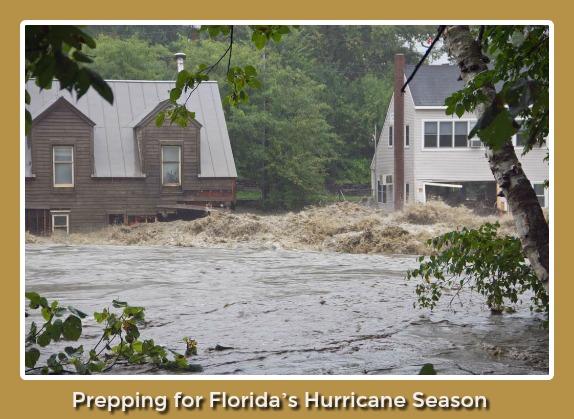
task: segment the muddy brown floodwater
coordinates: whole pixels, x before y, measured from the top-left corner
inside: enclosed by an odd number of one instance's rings
[[[517,375],[548,375],[549,354],[548,331],[540,328],[540,319],[532,316],[526,305],[513,314],[493,316],[476,301],[451,309],[445,303],[433,312],[413,308],[415,283],[405,282],[405,271],[417,265],[414,257],[261,249],[180,248],[161,246],[90,246],[51,244],[27,244],[25,255],[25,289],[59,301],[62,306],[71,305],[90,314],[110,306],[114,298],[145,308],[148,324],[142,331],[142,338],[150,339],[180,353],[185,351],[184,336],[198,341],[198,356],[192,361],[202,365],[206,375],[353,375],[376,374],[405,375],[417,374],[424,363],[432,362],[440,375],[478,374]],[[83,348],[97,342],[99,328],[93,319],[85,319]],[[157,374],[161,372],[144,369],[133,370],[120,368],[115,374]],[[217,345],[231,349],[215,350]]]

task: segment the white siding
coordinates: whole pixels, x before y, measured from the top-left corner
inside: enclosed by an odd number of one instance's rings
[[[377,204],[377,207],[386,211],[394,211],[394,200],[392,195],[387,195],[387,203],[378,202],[377,180],[380,180],[383,175],[394,173],[394,163],[393,148],[388,146],[389,134],[389,126],[393,125],[392,117],[394,106],[394,95],[390,102],[384,124],[380,135],[378,141],[376,156],[374,163],[374,172],[375,176],[373,180],[374,186],[374,200]]]
[[[409,126],[410,136],[410,143],[409,148],[405,147],[404,153],[405,159],[404,165],[405,175],[404,173],[405,184],[409,184],[409,202],[414,202],[415,196],[415,173],[416,169],[415,164],[415,137],[415,108],[413,99],[408,86],[404,96],[404,124]]]
[[[447,116],[444,109],[416,109],[409,88],[405,95],[405,114],[404,119],[405,125],[409,125],[410,133],[410,145],[405,150],[405,183],[409,183],[410,193],[410,202],[424,202],[424,182],[446,183],[451,182],[471,182],[475,181],[488,182],[494,181],[485,153],[485,148],[449,148],[424,149],[423,145],[425,121],[476,121],[476,117],[471,114],[464,114],[462,118]],[[393,197],[388,197],[387,204],[377,203],[377,181],[383,175],[394,173],[394,161],[393,148],[388,147],[389,126],[394,122],[391,118],[394,107],[394,96],[390,103],[384,125],[378,141],[377,151],[372,166],[372,173],[373,197],[379,208],[388,211],[394,211]],[[546,148],[535,148],[522,157],[522,148],[516,148],[516,153],[529,180],[534,183],[539,183],[549,179],[549,165],[543,161],[547,152]],[[395,132],[397,127],[392,127]]]
[[[466,114],[462,118],[446,116],[444,109],[433,109],[431,110],[417,110],[415,123],[416,129],[416,144],[415,148],[417,172],[417,178],[421,180],[438,182],[467,181],[492,181],[493,177],[488,165],[484,149],[456,148],[449,149],[441,148],[431,149],[423,147],[424,129],[424,123],[434,121],[475,121],[476,117]]]

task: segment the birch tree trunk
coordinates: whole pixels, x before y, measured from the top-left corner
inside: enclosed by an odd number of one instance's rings
[[[500,149],[494,150],[487,147],[486,156],[495,179],[506,199],[511,210],[524,252],[539,279],[543,282],[548,291],[549,284],[549,229],[536,194],[530,182],[526,176],[517,157],[513,144],[509,141]],[[479,44],[472,36],[468,26],[446,26],[443,36],[451,57],[455,60],[461,72],[462,79],[467,83],[481,72],[487,69],[486,61]],[[489,101],[493,101],[497,92],[492,84],[481,87]],[[479,117],[489,103],[484,103],[476,105],[476,111]]]

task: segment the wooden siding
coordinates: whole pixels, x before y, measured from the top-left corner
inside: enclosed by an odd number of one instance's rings
[[[26,178],[25,189],[26,209],[69,210],[70,232],[96,228],[107,225],[111,214],[123,214],[127,216],[150,216],[167,211],[157,208],[188,202],[185,198],[193,197],[194,206],[215,202],[235,202],[235,178],[206,179],[199,177],[199,127],[191,123],[187,128],[167,124],[159,129],[152,122],[142,127],[137,136],[142,142],[144,177],[118,178],[93,176],[93,126],[69,106],[57,103],[40,121],[34,122],[31,135],[32,147],[32,177]],[[53,145],[70,145],[74,147],[74,187],[53,187],[53,172],[52,151]],[[161,187],[161,164],[160,147],[164,145],[180,145],[182,149],[181,187]],[[134,152],[138,153],[137,147],[134,143]]]

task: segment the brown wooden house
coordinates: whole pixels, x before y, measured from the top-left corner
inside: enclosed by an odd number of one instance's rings
[[[216,82],[203,82],[188,100],[188,108],[196,113],[195,119],[184,128],[166,121],[162,127],[155,127],[155,115],[168,106],[169,90],[175,86],[173,82],[149,81],[107,81],[114,93],[114,105],[107,103],[92,89],[78,101],[66,91],[60,91],[56,81],[51,90],[41,90],[31,80],[27,86],[31,99],[32,128],[25,145],[25,218],[26,230],[35,234],[50,234],[57,229],[72,232],[96,228],[112,223],[152,222],[177,218],[192,218],[212,208],[233,208],[235,201],[236,170],[218,88]]]

